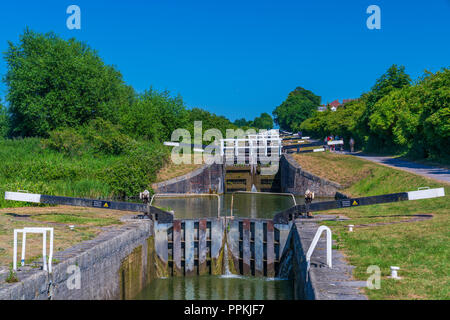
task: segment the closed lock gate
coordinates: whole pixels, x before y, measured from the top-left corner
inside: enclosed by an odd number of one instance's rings
[[[210,274],[217,275],[229,273],[248,276],[260,276],[275,277],[282,254],[292,223],[284,224],[274,224],[273,220],[222,217],[220,218],[210,218],[182,220],[175,220],[171,223],[155,223],[154,228],[156,253],[159,261],[157,265],[161,270],[157,273],[163,276],[190,276]]]

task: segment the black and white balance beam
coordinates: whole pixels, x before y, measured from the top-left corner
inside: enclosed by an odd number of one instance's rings
[[[445,196],[445,192],[444,188],[437,188],[435,189],[429,189],[414,191],[381,195],[365,197],[344,199],[332,201],[318,202],[312,203],[308,205],[304,204],[294,206],[275,215],[274,219],[274,223],[286,224],[291,220],[301,214],[305,214],[308,212],[314,212],[335,209],[346,208],[395,202],[404,201],[425,199],[441,197]]]
[[[87,207],[103,209],[126,211],[155,214],[157,220],[164,223],[173,221],[173,214],[160,209],[156,207],[141,203],[100,200],[84,198],[78,198],[58,196],[54,196],[17,192],[5,192],[5,200],[47,204],[54,205],[65,205],[81,207]]]

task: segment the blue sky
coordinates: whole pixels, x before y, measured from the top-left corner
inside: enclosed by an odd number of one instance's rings
[[[7,50],[7,40],[16,42],[26,26],[40,32],[54,31],[64,38],[75,37],[86,42],[97,50],[106,63],[115,65],[122,73],[126,82],[140,92],[151,86],[157,89],[167,89],[176,94],[181,94],[189,107],[198,106],[233,119],[244,117],[251,119],[263,112],[270,112],[284,100],[289,92],[299,85],[321,96],[323,102],[346,98],[356,98],[363,92],[368,91],[378,77],[392,64],[403,64],[414,79],[426,70],[434,71],[450,66],[450,0],[414,1],[409,0],[303,1],[272,0],[180,1],[168,0],[86,1],[82,0],[26,1],[17,0],[0,3],[0,52]],[[69,31],[66,26],[66,7],[76,3],[81,9],[82,29]],[[373,3],[381,8],[381,30],[368,30],[366,8]],[[6,73],[6,65],[3,59],[0,63],[0,76]],[[0,96],[6,96],[6,86],[0,84]]]

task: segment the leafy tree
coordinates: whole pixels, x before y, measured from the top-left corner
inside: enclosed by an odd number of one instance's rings
[[[400,89],[411,84],[411,80],[410,76],[406,74],[404,65],[399,67],[394,64],[379,78],[377,80],[370,92],[365,95],[366,103],[366,108],[360,119],[358,130],[364,135],[364,140],[368,142],[369,148],[375,150],[386,146],[387,141],[383,135],[379,135],[371,129],[369,125],[371,115],[376,111],[376,104],[379,100],[388,95],[391,91]]]
[[[172,97],[168,91],[159,92],[151,88],[138,96],[137,101],[128,108],[123,110],[120,118],[120,122],[128,134],[135,138],[140,138],[152,141],[166,141],[170,138],[173,131],[178,128],[185,128],[188,124],[188,113],[180,96]]]
[[[236,119],[233,123],[235,126],[240,127],[250,126],[252,125],[252,121],[248,121],[244,118],[240,118],[242,119]]]
[[[301,87],[298,87],[290,93],[285,101],[273,111],[275,123],[279,125],[281,130],[294,131],[299,129],[301,123],[312,116],[314,112],[320,104],[321,98],[312,92]]]
[[[202,121],[202,125],[203,131],[210,129],[215,128],[221,131],[225,138],[227,129],[234,129],[238,128],[230,120],[223,116],[219,116],[215,114],[199,108],[194,108],[189,110],[188,117],[188,128],[193,135],[194,127],[194,121]]]
[[[5,138],[7,135],[10,128],[9,127],[9,117],[6,109],[2,104],[0,99],[0,138]]]
[[[4,80],[9,88],[7,98],[9,102],[13,135],[28,136],[46,136],[51,130],[65,126],[78,126],[98,117],[102,117],[116,123],[120,109],[125,108],[132,102],[134,95],[133,89],[125,85],[122,79],[122,75],[114,67],[105,65],[96,52],[84,43],[72,39],[65,41],[53,33],[42,34],[26,29],[17,45],[9,41],[9,48],[4,55],[8,69]]]
[[[361,148],[379,152],[385,151],[403,154],[418,158],[430,158],[445,162],[450,161],[450,149],[446,146],[450,145],[450,69],[445,68],[435,73],[426,72],[424,76],[411,86],[409,78],[404,72],[403,68],[397,68],[393,65],[388,72],[379,79],[371,91],[362,95],[358,100],[352,101],[335,111],[316,112],[313,116],[302,123],[300,128],[309,134],[320,137],[330,134],[336,134],[347,139],[352,136]]]
[[[267,113],[262,113],[260,116],[255,118],[251,125],[256,128],[259,129],[264,129],[268,130],[273,128],[273,120],[271,116]]]

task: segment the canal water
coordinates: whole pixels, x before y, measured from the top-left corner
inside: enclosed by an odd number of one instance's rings
[[[134,299],[141,300],[290,300],[294,299],[294,285],[292,280],[261,277],[250,277],[233,275],[226,271],[226,275],[218,276],[208,275],[188,277],[172,277],[155,279]],[[291,196],[264,194],[237,193],[234,195],[233,216],[272,219],[276,213],[294,206],[294,202]],[[218,200],[216,196],[209,197],[177,198],[155,198],[153,205],[169,211],[173,210],[177,219],[188,219],[218,216]],[[220,216],[231,215],[231,194],[220,195]],[[304,197],[297,195],[296,200],[297,204],[304,204]],[[323,201],[330,200],[330,198],[318,198],[314,201]]]
[[[205,275],[207,276],[183,277],[174,277],[155,279],[134,299],[139,300],[293,300],[293,280],[272,279],[259,277],[229,276],[217,276]]]
[[[294,204],[292,197],[289,195],[257,194],[241,193],[235,193],[233,203],[233,216],[256,218],[272,219],[276,213],[292,207]],[[173,209],[176,219],[185,219],[209,217],[218,217],[218,199],[215,195],[210,197],[176,198],[155,198],[153,205],[169,211]],[[219,195],[221,204],[220,215],[223,216],[230,215],[231,211],[231,194]],[[295,196],[297,204],[304,204],[304,196]],[[333,200],[333,198],[316,198],[313,202],[322,201]]]

